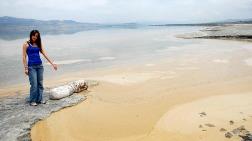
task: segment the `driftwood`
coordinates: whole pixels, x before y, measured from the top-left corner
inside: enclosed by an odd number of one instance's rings
[[[74,93],[78,93],[84,90],[87,90],[88,88],[87,82],[84,80],[77,80],[79,81],[74,81],[69,83],[66,85],[61,86],[51,89],[49,94],[49,98],[53,100],[57,100],[71,95]]]

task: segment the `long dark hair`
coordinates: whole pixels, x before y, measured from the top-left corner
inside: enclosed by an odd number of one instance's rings
[[[32,44],[33,43],[32,36],[35,36],[36,33],[38,33],[38,36],[36,41],[35,42],[36,44],[40,49],[41,52],[41,39],[40,34],[38,30],[32,30],[30,33],[30,38],[29,42]]]

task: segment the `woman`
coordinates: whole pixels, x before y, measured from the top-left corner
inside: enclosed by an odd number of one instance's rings
[[[33,106],[37,106],[37,104],[41,104],[39,103],[45,104],[45,102],[42,97],[43,91],[44,90],[43,85],[43,74],[44,70],[41,58],[39,52],[46,58],[49,63],[53,66],[54,70],[57,70],[57,65],[52,63],[52,62],[49,58],[45,52],[45,50],[42,45],[39,31],[37,30],[32,30],[30,33],[30,40],[29,40],[23,44],[23,61],[25,74],[29,76],[30,86],[30,105]],[[27,62],[27,55],[28,57],[28,65]]]

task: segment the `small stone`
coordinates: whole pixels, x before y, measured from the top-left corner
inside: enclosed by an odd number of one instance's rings
[[[203,117],[207,115],[205,112],[198,113],[200,114],[200,117]]]
[[[221,128],[220,131],[222,132],[227,131],[225,128]]]
[[[226,132],[228,133],[225,133],[225,137],[227,138],[231,138],[233,136],[230,132]]]
[[[202,131],[208,131],[204,129],[203,129]]]
[[[234,123],[235,122],[231,120],[229,121],[230,125],[233,125]]]
[[[199,128],[203,128],[203,126],[201,125],[199,125]]]
[[[205,125],[205,126],[210,127],[215,127],[215,125],[208,123],[206,124]]]

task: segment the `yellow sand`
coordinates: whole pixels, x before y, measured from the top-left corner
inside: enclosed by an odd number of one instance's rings
[[[212,140],[224,139],[224,133],[219,132],[220,127],[230,129],[231,127],[227,128],[229,120],[233,120],[240,123],[242,120],[238,112],[244,112],[248,117],[248,108],[252,109],[250,103],[252,95],[250,94],[239,98],[239,93],[247,91],[251,91],[250,85],[252,81],[236,81],[228,83],[226,82],[189,87],[168,89],[168,83],[157,84],[158,80],[152,80],[144,83],[131,85],[119,85],[103,82],[89,93],[86,101],[74,107],[65,109],[52,115],[47,119],[37,124],[32,128],[32,138],[36,140],[54,141],[59,140],[93,141],[112,140],[124,141],[147,140],[153,141],[160,140],[170,140],[179,139],[184,141],[189,139],[186,131],[196,130],[188,136],[193,140],[201,139]],[[231,91],[236,93],[239,99],[238,104],[232,102],[237,101],[236,97],[229,100],[229,96],[223,96],[221,100],[217,97],[213,97],[209,100],[204,100],[194,103],[182,106],[178,108],[175,106],[211,95],[225,94]],[[205,128],[210,131],[204,132],[197,127],[206,123],[212,123],[218,127],[212,129]],[[203,120],[199,118],[199,112],[207,112],[209,119]],[[222,110],[216,109],[217,104],[224,107]],[[231,110],[237,105],[241,107],[236,107],[234,116]],[[251,122],[251,118],[245,117],[249,119],[244,125]],[[214,116],[223,117],[219,119],[211,118]],[[218,103],[210,103],[216,99]],[[171,115],[168,111],[173,108]],[[221,125],[218,123],[222,122],[226,124]],[[251,123],[248,128],[251,130]],[[169,123],[172,123],[170,128]]]

